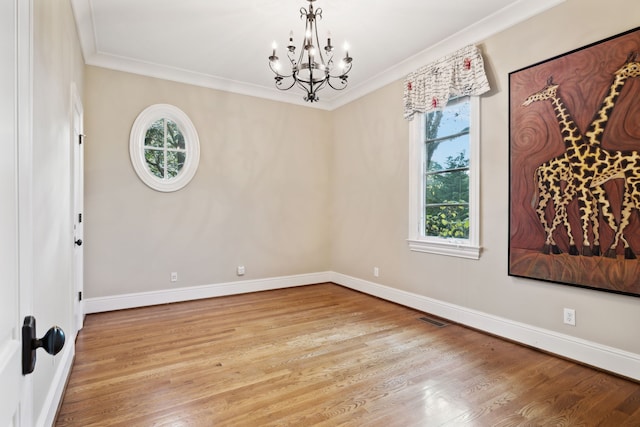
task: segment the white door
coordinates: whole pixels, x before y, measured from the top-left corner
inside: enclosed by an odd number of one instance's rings
[[[0,426],[13,426],[19,423],[19,406],[22,387],[21,362],[20,297],[19,279],[18,192],[18,139],[16,102],[17,98],[16,53],[15,45],[17,36],[15,22],[17,4],[15,2],[2,0],[0,9],[0,95],[0,151],[0,216],[0,290]]]
[[[31,305],[29,274],[22,270],[29,257],[21,243],[30,239],[22,233],[21,227],[26,228],[29,216],[21,223],[25,208],[30,209],[28,200],[29,182],[23,186],[22,177],[30,175],[29,162],[19,155],[30,148],[29,134],[30,130],[29,116],[30,88],[29,56],[31,11],[28,2],[21,0],[0,0],[0,237],[0,426],[18,427],[31,424],[29,408],[31,404],[30,381],[22,375],[21,348],[21,324],[24,313]],[[24,140],[26,146],[20,146]],[[27,188],[25,196],[23,187]]]
[[[75,247],[74,252],[74,314],[75,332],[74,336],[82,329],[84,317],[83,296],[83,239],[84,241],[83,228],[84,221],[83,214],[83,180],[84,150],[83,121],[83,111],[81,101],[74,85],[72,89],[72,96],[73,126],[71,138],[72,140],[74,157],[73,168],[73,172],[74,234]]]

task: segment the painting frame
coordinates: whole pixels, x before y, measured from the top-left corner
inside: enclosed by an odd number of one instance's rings
[[[640,297],[640,102],[633,101],[640,98],[640,26],[522,68],[509,73],[509,210],[508,275],[552,283]]]

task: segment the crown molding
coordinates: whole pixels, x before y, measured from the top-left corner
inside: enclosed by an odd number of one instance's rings
[[[304,101],[300,93],[296,92],[286,92],[276,89],[218,77],[210,75],[148,62],[98,52],[85,55],[85,64],[130,73],[212,89],[271,100],[281,102],[328,110],[327,104],[315,103],[311,105]]]
[[[96,37],[91,0],[71,0],[72,9],[74,14],[85,64],[95,66],[224,91],[329,111],[336,109],[404,77],[410,72],[459,48],[469,44],[474,44],[560,4],[566,0],[520,0],[508,6],[465,29],[359,84],[351,86],[331,97],[324,96],[326,101],[317,103],[309,103],[304,101],[299,93],[280,91],[276,89],[223,78],[215,76],[114,55],[98,51],[96,44]]]
[[[409,73],[452,52],[470,44],[476,44],[515,25],[554,7],[567,0],[521,0],[512,4],[466,28],[388,69],[340,94],[331,101],[329,110],[336,109],[370,93],[382,87],[404,78]]]

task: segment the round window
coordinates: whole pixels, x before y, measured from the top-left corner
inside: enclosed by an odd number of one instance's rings
[[[175,106],[164,104],[155,104],[142,111],[136,119],[133,125],[130,137],[130,156],[134,169],[141,180],[152,189],[164,192],[176,191],[188,184],[195,174],[199,161],[199,142],[197,133],[192,123],[186,114]]]

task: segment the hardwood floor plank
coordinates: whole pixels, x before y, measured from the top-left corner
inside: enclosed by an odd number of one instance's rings
[[[76,344],[76,358],[55,426],[355,426],[512,426],[565,425],[640,426],[640,384],[635,383],[453,324],[440,328],[420,320],[425,314],[331,284],[310,286],[88,315]]]

